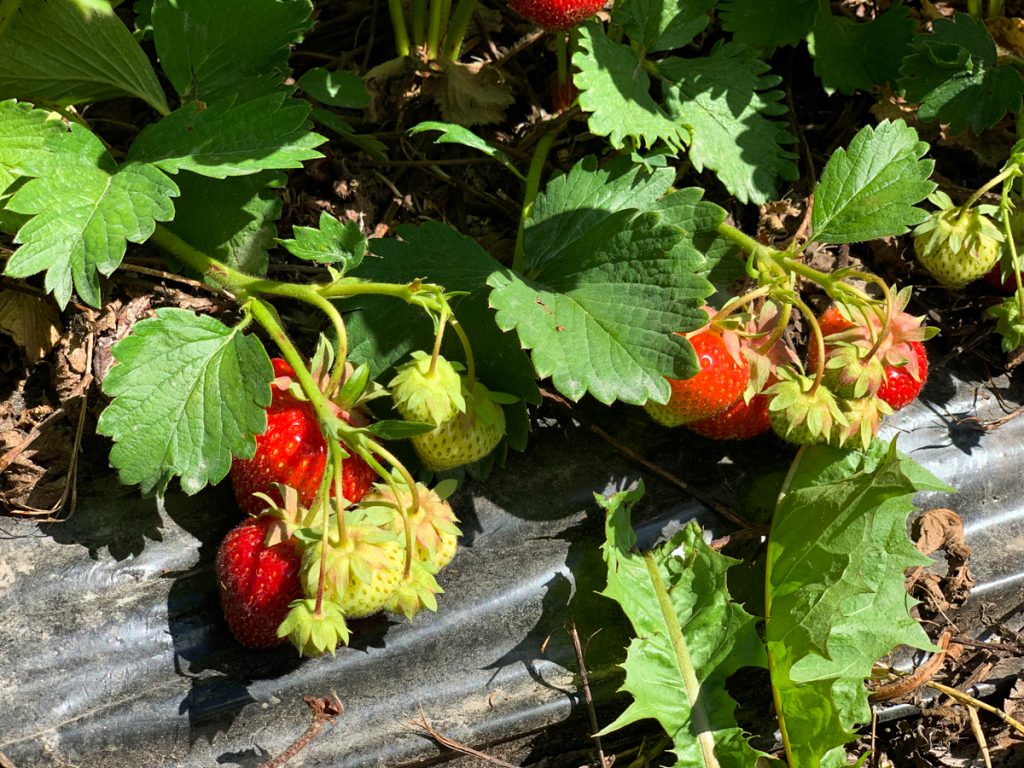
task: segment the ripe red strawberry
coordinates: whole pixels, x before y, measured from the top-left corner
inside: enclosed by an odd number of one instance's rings
[[[300,579],[301,559],[293,539],[283,537],[283,525],[272,515],[248,519],[230,531],[220,545],[216,562],[216,570],[223,611],[233,635],[242,645],[253,648],[269,647],[285,642],[285,638],[278,638],[277,631],[288,612],[289,603],[303,596]]]
[[[927,353],[920,339],[927,338],[927,333],[920,325],[920,319],[911,316],[900,308],[891,321],[889,337],[879,345],[878,352],[884,364],[884,378],[876,395],[895,410],[905,407],[918,396],[926,380],[928,371]],[[855,324],[844,316],[838,307],[832,306],[817,319],[823,336],[848,335],[847,341],[865,346],[873,345],[865,329],[855,330]],[[812,345],[808,352],[809,367],[814,369],[817,357],[816,348]],[[880,330],[880,320],[876,324],[876,331]],[[831,347],[826,343],[826,355]]]
[[[576,25],[597,13],[605,4],[605,0],[509,0],[509,6],[521,15],[539,26],[549,30],[565,29]]]
[[[730,350],[721,332],[709,326],[688,338],[697,355],[699,370],[694,376],[684,380],[668,379],[672,390],[669,401],[664,405],[648,402],[644,407],[656,421],[666,426],[676,426],[706,419],[725,410],[741,397],[750,375],[749,363],[737,350]]]
[[[742,397],[724,411],[709,418],[689,423],[685,425],[690,430],[705,437],[722,440],[745,440],[767,432],[771,427],[768,407],[770,399],[766,395],[760,394],[753,397],[748,404]]]
[[[917,359],[918,380],[910,373],[909,366],[893,366],[889,365],[885,366],[886,377],[876,395],[894,410],[902,408],[916,399],[922,389],[928,373],[928,359],[923,344],[914,340],[911,344]]]
[[[267,507],[267,503],[252,494],[263,493],[280,503],[280,496],[273,487],[274,483],[292,486],[298,493],[298,504],[306,508],[311,504],[322,478],[327,457],[327,446],[320,431],[313,407],[309,402],[297,398],[287,389],[294,372],[285,360],[275,359],[273,363],[275,375],[279,378],[273,386],[272,403],[267,409],[268,427],[264,433],[256,437],[256,451],[252,459],[234,459],[230,473],[238,504],[247,514],[256,514]],[[350,501],[358,501],[369,491],[377,475],[359,456],[352,455],[343,462],[343,495]],[[340,416],[350,423],[355,419],[350,415],[339,411]]]
[[[984,277],[985,282],[994,290],[999,293],[1006,295],[1012,294],[1016,292],[1017,284],[1012,272],[1005,277],[1003,276],[1001,266],[997,263]],[[1024,278],[1024,272],[1021,277]]]

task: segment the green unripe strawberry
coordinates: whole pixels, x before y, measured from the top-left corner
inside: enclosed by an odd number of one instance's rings
[[[390,385],[395,406],[405,420],[436,425],[434,430],[413,437],[411,441],[425,467],[436,472],[455,468],[484,458],[497,446],[505,432],[505,414],[489,389],[477,380],[470,385],[453,364],[438,355],[431,368],[431,358],[423,352],[413,353],[413,360],[401,367]]]
[[[784,440],[799,445],[808,445],[828,442],[837,425],[846,426],[848,423],[834,394],[824,386],[813,387],[813,380],[808,377],[779,369],[780,381],[766,392],[772,398],[769,404],[770,421],[773,431]]]
[[[959,288],[982,277],[992,269],[1000,258],[1003,235],[987,215],[988,207],[966,208],[954,207],[949,197],[937,192],[929,198],[941,208],[914,230],[914,248],[918,260],[938,282],[948,287]]]

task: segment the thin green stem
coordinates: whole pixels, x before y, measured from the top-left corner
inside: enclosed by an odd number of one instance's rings
[[[714,315],[709,322],[712,324],[719,323],[735,312],[747,306],[757,299],[767,294],[771,290],[769,286],[762,286],[741,296],[731,299],[719,310]]]
[[[375,457],[370,457],[367,462],[387,484],[395,498],[396,508],[402,519],[405,544],[405,553],[403,569],[404,578],[409,578],[413,560],[413,551],[414,545],[411,521],[411,515],[415,510],[409,511],[402,505],[400,492],[392,474],[387,472]]]
[[[395,46],[397,55],[403,58],[408,56],[410,52],[409,40],[402,0],[388,0],[389,13],[393,29]]]
[[[979,18],[983,15],[982,0],[967,0],[967,10],[970,15]]]
[[[421,49],[425,42],[427,10],[427,0],[411,0],[412,30],[412,35],[413,43],[416,49]]]
[[[815,346],[817,352],[815,378],[811,389],[808,394],[814,395],[820,386],[824,375],[825,361],[825,347],[821,329],[813,312],[807,304],[795,293],[789,297],[790,302],[803,314],[812,334],[812,342]]]
[[[443,339],[444,334],[450,313],[446,307],[442,312],[439,320],[437,333],[436,333],[430,361],[427,374],[432,376],[436,368],[437,361],[440,356]]]
[[[534,202],[539,192],[541,179],[547,156],[558,131],[553,131],[546,134],[538,141],[533,153],[527,176],[513,259],[512,269],[520,274],[524,273],[526,266],[526,256],[523,241],[525,222],[531,213]]]
[[[557,85],[560,91],[566,87],[569,83],[568,52],[568,31],[563,30],[555,33],[554,44],[554,50],[556,57],[556,73]]]
[[[1022,171],[1017,165],[1013,164],[999,173],[974,193],[969,200],[960,207],[965,210],[973,206],[983,195],[996,186],[1007,180],[1021,175]]]
[[[315,291],[310,293],[307,301],[316,306],[327,315],[335,331],[337,338],[337,348],[334,362],[326,391],[332,396],[340,389],[341,380],[344,375],[348,349],[348,340],[346,327],[340,312],[332,303]]]
[[[472,348],[467,335],[463,327],[452,314],[448,320],[448,324],[452,327],[459,339],[466,359],[466,366],[465,383],[471,394],[476,381],[475,360]]]
[[[444,4],[443,0],[430,0],[429,5],[429,18],[425,51],[426,58],[429,60],[436,60],[440,42],[443,8]]]
[[[783,304],[775,327],[772,332],[762,343],[757,346],[755,351],[759,354],[766,355],[772,350],[775,345],[782,337],[788,325],[792,310],[792,305],[788,304]]]
[[[759,243],[754,239],[742,231],[723,222],[716,227],[716,233],[736,245],[751,256],[768,255],[778,252],[768,246]]]
[[[450,60],[456,60],[459,56],[466,32],[477,5],[477,0],[459,0],[450,22],[443,51],[443,58]]]
[[[787,495],[798,468],[807,450],[807,446],[800,446],[787,472],[777,497],[772,525],[769,530],[766,549],[764,607],[765,621],[769,627],[772,620],[772,596],[773,536],[776,522],[774,518]],[[792,762],[792,745],[788,732],[788,724],[780,693],[780,686],[772,684],[771,688],[785,752]],[[770,642],[766,644],[769,674],[773,675],[777,666],[773,652],[773,646]]]

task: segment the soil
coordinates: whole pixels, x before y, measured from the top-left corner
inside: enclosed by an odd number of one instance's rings
[[[496,162],[459,147],[435,145],[431,136],[408,136],[407,129],[452,107],[425,68],[374,69],[394,57],[384,4],[342,0],[317,3],[319,22],[292,57],[297,71],[327,62],[373,75],[373,101],[355,127],[390,144],[389,160],[373,158],[338,140],[322,148],[325,156],[290,174],[277,231],[283,238],[295,225],[314,226],[322,210],[357,223],[369,237],[389,237],[398,224],[443,220],[473,238],[497,259],[510,264],[519,216],[518,187]],[[158,252],[145,247],[130,249],[125,266],[103,284],[104,305],[99,311],[73,302],[57,317],[36,283],[0,278],[0,289],[20,294],[25,324],[0,335],[0,506],[8,517],[43,523],[73,517],[80,477],[114,479],[105,459],[110,446],[95,434],[95,421],[105,404],[99,386],[111,364],[110,348],[138,321],[165,305],[230,316],[233,302],[188,277],[176,276]],[[921,551],[945,558],[939,567],[908,574],[908,591],[920,603],[915,609],[930,635],[945,648],[940,664],[897,653],[891,666],[912,677],[897,684],[880,670],[875,703],[878,721],[863,730],[858,746],[871,753],[872,766],[976,766],[984,743],[993,767],[1024,765],[1024,740],[1006,717],[1024,720],[1024,683],[1020,682],[1024,605],[1012,591],[997,604],[973,597],[972,560],[1019,556],[1021,549],[990,553],[971,546],[958,512],[936,508],[918,522],[913,533]],[[930,144],[941,174],[935,178],[951,193],[976,187],[996,172],[1016,139],[1010,118],[981,136],[948,136],[940,126],[922,122],[892,93],[851,97],[823,93],[805,49],[779,51],[770,64],[782,76],[801,158],[801,179],[786,190],[785,199],[757,208],[732,201],[711,173],[682,173],[679,185],[699,185],[741,225],[767,244],[782,244],[807,231],[810,189],[831,152],[871,120],[898,116],[910,122]],[[905,238],[814,252],[811,263],[823,270],[860,265],[891,282],[916,286],[911,310],[941,329],[931,366],[937,371],[965,369],[978,390],[1005,404],[1005,419],[963,423],[984,433],[1004,429],[1020,412],[1019,357],[1003,353],[983,311],[999,299],[979,285],[954,293],[936,284],[916,265]],[[535,142],[556,123],[565,126],[548,160],[548,173],[567,169],[575,158],[605,151],[604,140],[586,133],[586,117],[576,106],[556,113],[546,82],[556,63],[547,38],[507,10],[481,12],[467,39],[462,61],[499,62],[510,103],[494,108],[497,120],[473,128],[524,167]],[[453,765],[596,766],[585,706],[571,718],[535,732],[466,745],[485,755],[463,756],[457,743],[414,765],[449,763]],[[661,743],[657,730],[649,726],[626,731],[604,741],[605,754],[617,756],[616,765],[670,765],[642,760]],[[736,691],[750,732],[772,733],[764,686],[747,684]],[[130,126],[138,123],[138,103],[116,99],[90,107],[87,118]],[[570,426],[587,417],[586,412],[548,401],[536,417]],[[953,687],[1003,714],[981,709],[975,726],[966,707],[928,684]],[[316,272],[271,255],[270,275],[308,277]],[[718,498],[738,491],[710,488],[700,474],[672,469],[678,479]],[[638,457],[617,443],[612,447],[629,461],[665,464],[652,454]],[[600,702],[600,722],[610,722],[621,700]],[[724,541],[724,551],[739,554],[752,543]],[[859,13],[870,13],[871,2],[842,3]],[[946,14],[959,4],[938,2],[934,8]],[[0,239],[0,257],[11,252],[12,241]],[[761,747],[778,747],[770,737]]]

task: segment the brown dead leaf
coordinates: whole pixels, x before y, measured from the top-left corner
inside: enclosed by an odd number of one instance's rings
[[[62,330],[59,312],[51,299],[38,297],[23,291],[5,289],[0,292],[0,332],[8,334],[23,352],[27,363],[30,367],[47,355],[60,338]]]
[[[951,509],[936,508],[927,511],[914,521],[911,533],[921,554],[930,555],[939,550],[946,552],[946,575],[925,572],[923,568],[916,568],[909,578],[908,588],[913,587],[922,593],[925,606],[929,610],[943,612],[952,607],[961,605],[966,601],[975,582],[968,565],[972,550],[965,544],[962,519]]]
[[[498,71],[482,62],[465,64],[454,61],[446,61],[441,64],[441,77],[432,78],[429,82],[434,98],[441,110],[443,119],[463,126],[497,123],[504,119],[506,108],[514,102],[514,97]]]
[[[1024,18],[1000,16],[985,19],[985,23],[999,50],[1000,55],[1024,56]]]

